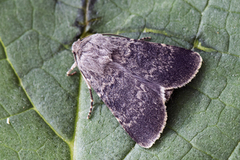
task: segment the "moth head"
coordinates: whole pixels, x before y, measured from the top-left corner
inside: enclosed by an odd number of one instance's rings
[[[74,57],[78,57],[78,56],[80,57],[84,48],[85,45],[91,41],[93,34],[92,36],[88,36],[88,37],[82,39],[78,39],[77,41],[72,44],[72,52],[74,55]]]
[[[77,52],[72,51],[75,61],[77,60],[76,53]]]
[[[75,58],[77,54],[81,48],[81,46],[80,48],[82,40],[79,39],[79,40],[73,43],[72,48],[72,52],[74,55]]]
[[[78,65],[79,69],[84,70],[101,73],[103,72],[105,67],[108,63],[112,62],[112,50],[107,46],[111,46],[110,42],[109,42],[108,38],[107,38],[100,34],[95,34],[80,40],[79,40],[73,43],[72,48],[72,52],[74,56],[75,60],[75,61]]]
[[[107,59],[111,61],[112,48],[110,48],[111,45],[108,39],[102,35],[100,34],[95,34],[82,39],[77,41],[73,43],[72,48],[72,53],[74,54],[75,60],[80,59],[81,59],[82,56],[87,56],[89,60],[89,58],[99,58],[107,60]]]
[[[75,60],[77,63],[80,58],[82,54],[82,50],[84,43],[88,42],[84,40],[86,39],[84,38],[85,39],[80,39],[73,43],[72,46],[72,52]]]

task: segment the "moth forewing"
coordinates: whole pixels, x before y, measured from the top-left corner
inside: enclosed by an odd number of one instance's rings
[[[111,111],[128,134],[141,146],[147,148],[151,147],[159,137],[165,127],[167,118],[165,102],[168,101],[174,89],[181,87],[191,81],[198,71],[201,66],[202,61],[201,57],[198,53],[178,47],[150,42],[146,42],[142,40],[136,40],[123,37],[109,36],[105,36],[101,34],[95,34],[75,42],[72,47],[72,50],[75,55],[75,62],[67,73],[70,75],[71,70],[77,66],[81,72],[88,86],[91,97],[91,105],[88,119],[92,110],[92,103],[91,86]]]

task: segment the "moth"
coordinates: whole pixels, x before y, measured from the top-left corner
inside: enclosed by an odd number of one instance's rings
[[[75,62],[67,73],[67,75],[72,75],[71,71],[76,67],[79,69],[89,89],[91,98],[91,105],[88,117],[89,119],[93,106],[93,101],[91,89],[92,87],[98,95],[111,111],[118,121],[135,142],[145,148],[150,148],[160,136],[166,124],[167,116],[165,103],[170,97],[174,89],[182,87],[191,81],[195,76],[202,64],[202,58],[197,52],[174,46],[132,39],[120,36],[111,36],[103,34],[95,34],[80,40],[74,42],[72,46],[72,50],[75,60]]]

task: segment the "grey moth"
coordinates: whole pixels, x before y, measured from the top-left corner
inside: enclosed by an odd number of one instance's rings
[[[165,103],[170,97],[174,89],[184,86],[193,79],[201,66],[202,62],[201,56],[196,52],[179,47],[133,39],[119,36],[110,36],[102,34],[95,34],[78,41],[72,44],[72,51],[74,55],[75,62],[67,73],[68,75],[72,75],[71,72],[77,66],[86,82],[90,92],[91,98],[91,105],[88,119],[91,113],[93,104],[91,89],[92,87],[98,95],[111,111],[118,121],[135,142],[145,148],[150,148],[160,136],[166,124],[167,116]]]

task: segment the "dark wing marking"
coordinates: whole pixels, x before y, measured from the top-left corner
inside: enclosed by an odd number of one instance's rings
[[[113,64],[109,64],[105,71],[105,74],[103,75],[89,71],[83,71],[84,75],[93,88],[109,108],[114,115],[122,126],[131,137],[135,141],[141,146],[147,148],[151,147],[154,143],[160,136],[165,126],[167,117],[164,94],[164,88],[147,82],[139,77],[134,76],[130,74],[125,71],[119,69],[117,64],[111,63]]]
[[[128,69],[131,73],[139,76],[147,80],[147,81],[154,82],[166,88],[167,89],[171,89],[181,87],[186,84],[190,82],[194,77],[198,71],[201,66],[202,61],[201,57],[198,53],[178,47],[162,44],[154,43],[138,40],[131,40],[127,38],[115,37],[111,37],[111,44],[114,44],[120,47],[114,51],[112,56],[112,60],[122,65],[123,67]],[[124,41],[118,39],[128,39],[127,43]]]

